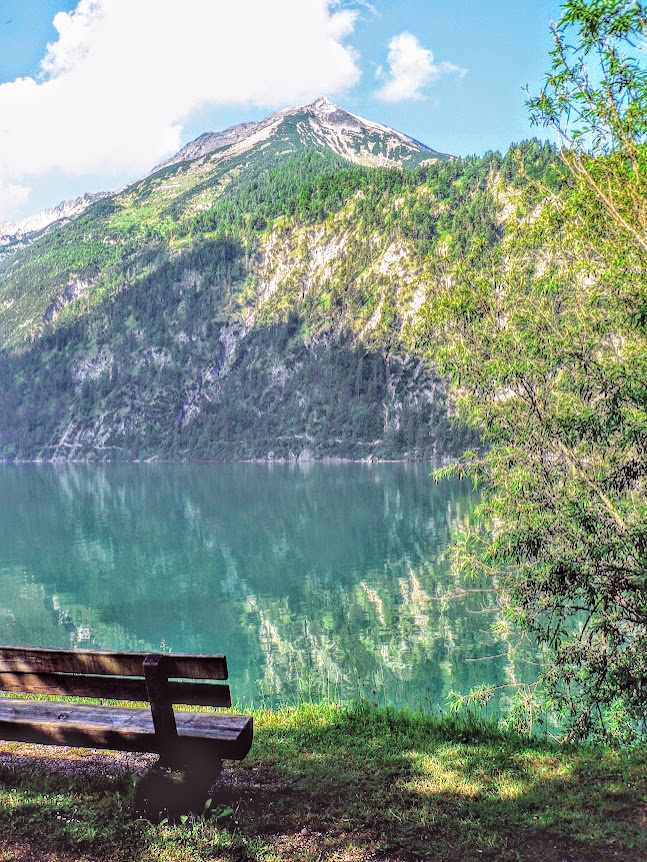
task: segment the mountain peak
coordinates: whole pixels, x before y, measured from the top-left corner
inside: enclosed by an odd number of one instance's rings
[[[328,115],[340,110],[338,106],[325,96],[321,96],[316,100],[302,109],[302,110],[311,112],[317,115]]]
[[[153,169],[152,174],[181,162],[188,162],[208,156],[219,151],[239,154],[259,146],[266,146],[269,139],[290,141],[293,146],[328,150],[356,164],[389,167],[418,164],[425,160],[446,157],[420,142],[389,127],[347,112],[324,95],[306,105],[286,108],[273,114],[262,121],[242,123],[219,132],[204,133],[187,145],[176,154]]]

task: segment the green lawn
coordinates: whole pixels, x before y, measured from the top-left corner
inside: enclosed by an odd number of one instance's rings
[[[49,758],[21,758],[19,746],[0,743],[0,751],[16,753],[0,757],[0,859],[24,862],[109,859],[142,862],[153,860],[283,860],[290,862],[432,859],[436,860],[518,862],[594,862],[647,860],[647,749],[619,752],[597,748],[562,748],[549,742],[534,741],[468,720],[417,716],[369,707],[303,706],[276,712],[255,712],[255,741],[248,759],[225,770],[206,815],[153,824],[133,811],[134,781],[127,775],[98,775],[81,767],[61,773]]]

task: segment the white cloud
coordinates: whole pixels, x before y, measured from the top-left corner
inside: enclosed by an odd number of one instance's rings
[[[332,0],[128,0],[79,0],[76,10],[55,16],[58,39],[48,47],[38,78],[23,78],[0,85],[0,219],[25,200],[29,183],[51,171],[73,176],[101,173],[107,177],[144,171],[180,147],[182,124],[197,110],[204,107],[253,106],[272,108],[309,101],[324,93],[333,93],[353,85],[359,78],[356,53],[344,41],[353,31],[357,13],[348,8],[336,9]]]
[[[28,199],[31,191],[30,187],[16,183],[9,182],[0,178],[0,218],[2,217],[3,209],[7,212],[17,209],[25,203]]]
[[[379,17],[380,17],[379,9],[372,3],[367,0],[332,0],[332,7],[342,6],[346,2],[351,2],[354,7],[359,7],[363,8],[373,15]]]
[[[377,97],[385,101],[396,102],[406,100],[418,100],[423,98],[422,90],[427,85],[438,79],[441,75],[453,73],[463,76],[468,71],[450,62],[436,63],[432,52],[424,47],[414,35],[408,32],[404,32],[389,40],[388,71],[386,75],[381,67],[377,71],[378,77],[387,77],[386,83],[376,92]]]

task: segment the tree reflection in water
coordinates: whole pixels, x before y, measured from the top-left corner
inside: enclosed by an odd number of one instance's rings
[[[235,694],[246,703],[291,703],[303,698],[372,696],[381,702],[443,706],[449,689],[465,690],[480,682],[499,684],[531,678],[535,671],[518,652],[506,657],[507,643],[495,640],[489,628],[496,617],[494,596],[487,592],[467,593],[454,579],[442,555],[457,527],[473,520],[477,497],[467,483],[433,483],[427,465],[381,464],[240,464],[230,465],[4,465],[0,470],[0,601],[3,642],[49,646],[82,646],[228,653]]]

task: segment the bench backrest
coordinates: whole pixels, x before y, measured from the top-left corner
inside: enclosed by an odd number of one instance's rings
[[[26,647],[0,646],[0,689],[8,692],[133,701],[149,701],[152,709],[156,701],[173,704],[231,707],[230,686],[213,683],[228,679],[227,661],[225,655],[204,655],[52,649]]]

